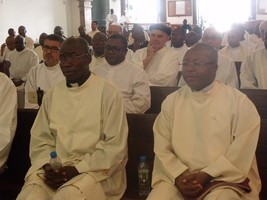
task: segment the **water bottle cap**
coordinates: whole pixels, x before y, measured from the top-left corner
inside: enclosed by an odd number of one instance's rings
[[[57,156],[57,155],[56,151],[52,151],[50,154],[51,159],[52,158],[56,158]]]
[[[144,155],[143,155],[141,156],[140,157],[140,161],[146,161],[147,159],[148,158]]]

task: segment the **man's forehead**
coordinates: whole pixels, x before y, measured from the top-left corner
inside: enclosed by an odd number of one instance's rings
[[[61,48],[61,52],[68,52],[68,53],[80,51],[81,49],[81,48],[78,44],[77,46],[77,42],[73,42],[75,41],[71,42],[63,43],[62,47]]]
[[[60,42],[55,40],[53,40],[45,39],[44,44],[55,44],[60,45]]]
[[[119,39],[108,39],[107,42],[108,45],[114,45],[115,43],[115,46],[123,45],[122,41]]]
[[[151,30],[151,34],[158,35],[168,36],[166,33],[160,30]]]

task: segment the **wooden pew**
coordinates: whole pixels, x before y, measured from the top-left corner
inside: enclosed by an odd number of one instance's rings
[[[151,106],[146,112],[146,114],[157,114],[159,113],[161,109],[161,105],[165,98],[171,93],[179,89],[179,87],[164,87],[154,86],[150,86],[151,96]]]
[[[238,61],[236,61],[235,64],[237,74],[238,78],[238,87],[239,89],[241,84],[240,77],[240,73],[242,62]]]
[[[154,157],[154,153],[153,149],[154,145],[153,136],[153,124],[158,114],[127,114],[127,118],[129,131],[128,138],[128,153],[129,159],[126,167],[127,177],[127,189],[124,195],[123,200],[128,200],[139,199],[138,192],[138,181],[137,166],[139,162],[139,157],[142,155],[146,155],[150,168],[150,178],[152,175],[153,163]]]

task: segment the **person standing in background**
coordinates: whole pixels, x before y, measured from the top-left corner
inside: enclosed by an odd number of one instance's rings
[[[25,39],[26,47],[33,50],[34,48],[34,40],[30,37],[29,37],[26,35],[27,31],[25,27],[26,26],[20,26],[18,29],[18,31],[19,35],[23,36]]]
[[[114,10],[112,9],[110,9],[110,13],[106,16],[106,29],[107,31],[111,23],[116,22],[114,23],[118,23],[118,19],[116,15],[115,13],[114,15]]]

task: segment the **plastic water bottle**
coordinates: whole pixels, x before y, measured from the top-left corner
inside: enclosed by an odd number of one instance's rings
[[[138,191],[141,198],[143,197],[143,198],[148,196],[150,192],[150,186],[149,169],[149,165],[148,165],[146,156],[140,156],[140,161],[138,165]]]
[[[52,151],[50,154],[50,158],[51,157],[49,162],[52,168],[52,169],[57,170],[61,168],[62,168],[62,164],[61,160],[57,155],[56,151]]]

